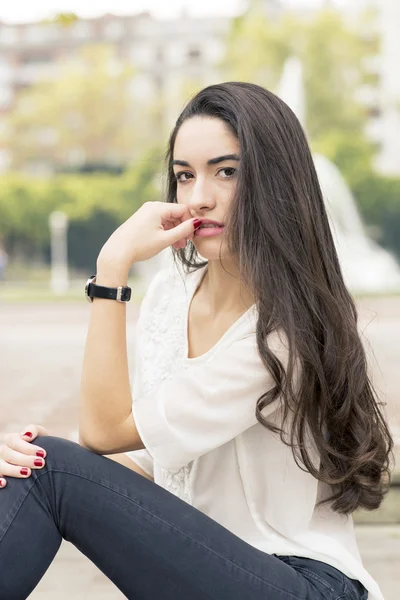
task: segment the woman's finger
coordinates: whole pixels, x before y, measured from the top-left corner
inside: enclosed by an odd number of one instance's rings
[[[29,467],[19,466],[9,464],[2,459],[0,459],[0,471],[3,477],[26,478],[31,475],[31,470]]]
[[[195,219],[191,219],[181,223],[175,227],[168,230],[164,230],[163,235],[165,239],[169,245],[173,245],[174,243],[179,242],[188,238],[192,237],[195,230],[194,223]]]
[[[30,424],[20,433],[10,433],[5,436],[4,443],[0,448],[0,489],[5,487],[7,483],[6,477],[22,478],[26,478],[30,476],[33,469],[41,469],[45,464],[46,451],[37,444],[32,444],[32,441],[41,435],[45,436],[49,434],[46,429],[39,425]]]
[[[22,437],[27,441],[32,441],[39,435],[49,435],[48,431],[42,426],[40,425],[30,424],[23,429],[21,433],[21,437]]]
[[[173,247],[177,250],[184,248],[187,244],[187,238],[184,238],[186,239],[177,242],[173,244]]]
[[[186,218],[190,220],[191,216],[189,209],[186,205],[182,204],[166,202],[156,202],[160,207],[161,217],[162,219],[175,221],[174,220]]]
[[[8,434],[5,438],[4,442],[4,446],[0,449],[0,458],[4,458],[3,454],[6,451],[7,447],[13,450],[29,456],[38,456],[44,458],[46,455],[46,451],[37,444],[26,441],[17,434]]]
[[[23,467],[27,467],[31,469],[38,469],[42,468],[46,464],[43,455],[45,450],[39,449],[35,455],[30,455],[14,450],[7,446],[3,447],[2,458],[4,464],[14,466]],[[4,475],[9,475],[9,473],[5,472],[0,470]]]

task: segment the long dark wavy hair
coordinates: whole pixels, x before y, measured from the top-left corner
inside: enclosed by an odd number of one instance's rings
[[[254,295],[258,311],[256,338],[260,356],[276,385],[258,399],[255,408],[258,422],[281,437],[282,442],[291,445],[297,465],[319,480],[332,486],[332,495],[323,502],[332,502],[332,509],[342,514],[349,514],[359,507],[372,510],[379,507],[390,483],[390,463],[393,441],[367,370],[366,355],[357,328],[357,309],[343,279],[319,183],[305,133],[293,111],[276,95],[257,85],[241,82],[228,82],[209,86],[199,92],[186,104],[171,134],[165,158],[167,167],[167,202],[177,202],[177,185],[172,166],[173,153],[177,132],[186,120],[196,116],[221,119],[240,143],[240,161],[235,192],[225,226],[227,247],[231,255],[237,258],[241,277]],[[268,347],[267,337],[276,329],[284,330],[289,344],[288,371]],[[187,274],[208,264],[200,259],[193,242],[189,242],[186,248],[174,251],[174,260],[179,260]],[[262,409],[273,402],[280,394],[283,399],[283,418],[282,429],[267,421],[261,413]],[[306,444],[310,434],[321,460],[318,468],[314,465]],[[296,360],[300,359],[301,373],[299,388],[294,391],[293,376]],[[289,440],[285,440],[284,426],[290,410],[292,417]]]

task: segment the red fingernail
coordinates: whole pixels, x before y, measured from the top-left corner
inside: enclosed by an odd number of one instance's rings
[[[202,221],[198,219],[194,219],[193,223],[194,229],[196,229],[201,225]]]
[[[5,480],[1,479],[0,480],[0,487],[1,487],[5,484]]]
[[[40,450],[36,452],[36,456],[43,458],[45,457],[45,454],[43,450]]]
[[[26,468],[22,468],[20,471],[21,475],[25,475],[24,476],[28,475],[28,469]]]
[[[42,466],[43,466],[44,461],[40,459],[36,459],[35,461],[34,459],[34,465],[39,467]]]
[[[32,433],[28,431],[29,432],[25,432],[23,435],[23,436],[32,437],[33,437],[33,434]]]

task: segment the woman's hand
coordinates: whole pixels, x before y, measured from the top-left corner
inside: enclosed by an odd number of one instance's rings
[[[148,260],[172,244],[176,249],[183,248],[186,244],[188,239],[193,239],[195,227],[194,223],[196,220],[191,217],[189,210],[185,205],[155,201],[145,203],[111,235],[101,250],[96,265],[114,266],[117,271],[128,273],[133,263]]]
[[[44,427],[37,425],[28,425],[23,434],[15,433],[10,433],[5,436],[4,444],[0,448],[0,488],[4,488],[7,482],[5,477],[24,478],[30,477],[32,469],[39,469],[44,466],[45,462],[46,451],[38,446],[31,443],[38,435],[44,436],[49,434]]]

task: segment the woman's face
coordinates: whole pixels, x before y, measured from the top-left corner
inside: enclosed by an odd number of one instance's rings
[[[173,168],[177,183],[177,202],[186,205],[190,210],[191,216],[201,219],[209,219],[223,225],[228,214],[229,206],[235,189],[239,162],[239,142],[222,120],[216,118],[202,117],[194,117],[185,121],[180,128],[176,138],[173,155]],[[228,258],[226,246],[224,242],[224,227],[220,228],[201,228],[195,232],[193,242],[200,255],[206,260],[218,260],[221,252],[221,258]]]

